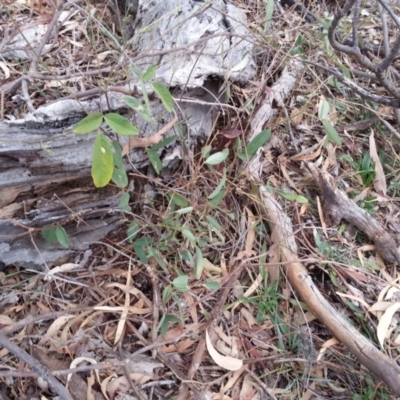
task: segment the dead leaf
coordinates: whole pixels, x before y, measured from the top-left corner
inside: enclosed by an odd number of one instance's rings
[[[121,376],[107,385],[107,392],[112,399],[114,398],[117,391],[123,393],[125,393],[129,391],[131,387],[127,377]],[[128,375],[135,384],[141,385],[147,382],[153,378],[146,375],[136,373],[132,373]]]
[[[130,137],[128,142],[123,148],[122,153],[122,157],[129,153],[132,148],[137,147],[143,148],[152,146],[156,144],[162,140],[162,136],[166,133],[178,122],[178,118],[176,116],[174,119],[157,132],[151,136],[142,138],[136,137]]]
[[[394,314],[398,311],[400,307],[400,303],[395,303],[389,307],[385,312],[379,321],[377,329],[377,336],[380,344],[382,348],[384,347],[384,343],[385,339],[388,335],[390,325],[392,321]]]
[[[50,338],[52,338],[58,334],[63,326],[67,323],[67,321],[75,317],[75,315],[66,315],[58,318],[51,324],[43,338],[39,341],[38,346],[43,346],[46,341]]]
[[[385,197],[387,192],[387,187],[386,180],[383,168],[377,151],[376,144],[374,137],[374,132],[373,129],[369,138],[370,150],[370,155],[371,159],[375,164],[375,174],[374,185],[375,191]]]
[[[224,356],[217,352],[215,348],[213,346],[211,342],[211,340],[209,336],[208,330],[206,330],[206,341],[207,349],[211,357],[216,364],[221,367],[227,370],[232,371],[236,371],[242,368],[243,364],[243,360],[242,360],[228,356]]]

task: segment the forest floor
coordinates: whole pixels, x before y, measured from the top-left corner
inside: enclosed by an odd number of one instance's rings
[[[270,0],[236,0],[235,5],[245,12],[256,42],[259,72],[256,80],[246,87],[230,84],[228,96],[233,108],[220,116],[207,144],[190,152],[175,172],[172,186],[159,184],[157,196],[148,199],[137,186],[128,205],[132,211],[124,228],[91,248],[92,253],[84,268],[72,260],[50,276],[9,266],[0,273],[0,328],[65,385],[75,399],[305,399],[396,399],[386,385],[372,375],[314,314],[293,288],[286,274],[279,247],[272,234],[270,218],[257,189],[262,184],[275,198],[285,216],[290,219],[297,247],[297,258],[307,270],[315,285],[336,311],[391,359],[398,358],[399,327],[397,313],[399,292],[397,267],[383,260],[366,233],[344,220],[331,227],[324,216],[321,192],[306,163],[333,176],[339,189],[394,237],[399,232],[400,134],[386,125],[396,126],[393,109],[360,98],[322,69],[306,63],[284,104],[272,104],[275,114],[260,139],[264,142],[257,150],[261,183],[250,179],[244,154],[254,152],[246,145],[253,116],[270,95],[290,59],[294,57],[325,66],[334,65],[349,69],[356,67],[354,59],[336,53],[329,45],[326,29],[336,5],[309,4],[310,11],[321,19],[313,23]],[[56,398],[46,382],[14,353],[0,346],[0,399]],[[50,6],[48,2],[6,2],[0,27],[17,23],[19,14],[29,12],[46,20]],[[101,46],[81,41],[79,51],[87,53],[88,62],[97,56],[107,68],[118,53],[107,41],[115,40],[103,32]],[[365,9],[365,40],[380,44],[380,18]],[[41,88],[50,99],[67,93],[54,79]],[[229,157],[214,165],[204,154],[220,154],[229,148]],[[106,84],[104,76],[86,76],[92,86]],[[0,60],[0,73],[16,73],[17,69]],[[112,28],[112,16],[105,10],[103,24]],[[15,106],[11,97],[2,106],[6,110]],[[124,82],[124,70],[114,79]],[[59,34],[65,39],[69,34],[67,29]],[[371,84],[371,89],[380,94],[380,88]]]

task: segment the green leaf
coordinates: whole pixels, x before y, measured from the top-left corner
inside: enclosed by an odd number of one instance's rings
[[[196,259],[195,274],[195,278],[200,280],[204,266],[204,260],[202,252],[200,248],[196,246]]]
[[[121,197],[119,203],[118,207],[123,211],[131,212],[131,209],[129,205],[130,195],[128,192],[124,192]]]
[[[174,103],[170,92],[167,87],[159,83],[153,83],[152,85],[159,98],[160,98],[165,108],[168,112],[172,112]]]
[[[195,237],[191,231],[187,229],[182,229],[182,235],[189,240],[192,245],[195,246],[196,241]]]
[[[167,314],[164,314],[161,319],[159,324],[157,328],[157,332],[159,329],[161,336],[165,336],[168,331],[170,323],[175,322],[179,322],[179,319],[175,316]]]
[[[322,120],[327,119],[325,118],[329,115],[330,107],[329,103],[327,100],[323,100],[322,104],[319,110],[319,119]]]
[[[112,176],[112,180],[118,187],[125,188],[128,186],[128,177],[126,173],[125,169],[121,169],[117,167],[114,167],[113,173]]]
[[[169,137],[168,137],[164,139],[158,143],[153,146],[152,147],[153,150],[158,151],[158,150],[167,146],[171,143],[176,139],[176,135],[174,135]]]
[[[56,227],[53,225],[45,225],[42,229],[41,233],[43,237],[47,242],[52,243],[57,241],[56,231]]]
[[[133,65],[131,65],[131,68],[132,70],[138,77],[139,78],[141,79],[143,75],[142,71],[140,69]]]
[[[144,250],[144,246],[141,242],[140,239],[136,241],[135,241],[133,245],[134,250],[136,254],[136,255],[143,264],[148,264],[148,259]]]
[[[281,196],[288,200],[292,201],[296,201],[301,204],[305,204],[308,203],[308,199],[303,196],[291,193],[288,193],[278,189],[276,189],[276,192]]]
[[[58,241],[63,247],[68,248],[69,246],[69,240],[68,235],[64,228],[61,226],[57,226],[55,230],[56,236]]]
[[[223,172],[223,176],[221,180],[215,189],[207,198],[211,200],[217,196],[225,185],[226,181],[226,169],[224,168]]]
[[[193,211],[193,207],[189,206],[190,207],[187,207],[177,210],[176,213],[181,215],[189,213],[192,211]]]
[[[172,293],[172,289],[171,285],[167,285],[163,290],[162,295],[162,300],[165,305],[170,298],[171,298]]]
[[[227,158],[229,153],[229,148],[228,150],[227,148],[222,151],[215,153],[207,158],[205,162],[206,164],[211,165],[216,165],[222,162]]]
[[[188,281],[188,276],[186,275],[181,275],[174,279],[172,283],[176,290],[180,291],[181,292],[186,292],[189,290]]]
[[[272,21],[273,14],[274,10],[275,1],[273,0],[268,0],[265,9],[266,13],[265,20],[266,21],[264,25],[264,33],[268,34]]]
[[[106,186],[110,181],[112,177],[114,168],[113,153],[109,142],[106,136],[100,133],[96,137],[93,152],[93,157],[91,173],[95,186],[98,188]]]
[[[77,134],[84,134],[89,133],[96,130],[97,129],[101,126],[103,119],[103,117],[102,113],[96,112],[98,113],[93,113],[88,115],[79,122],[77,123],[73,129],[73,132]]]
[[[123,167],[124,169],[124,164],[122,156],[122,148],[118,141],[115,140],[111,142],[111,144],[114,154],[114,159],[113,157],[114,162],[114,166],[122,169]]]
[[[123,103],[124,102],[130,107],[135,110],[137,110],[141,107],[144,108],[142,102],[136,98],[131,96],[126,96],[122,97],[122,99]]]
[[[146,148],[146,152],[152,165],[154,169],[157,174],[160,174],[163,168],[162,162],[157,152],[158,151],[155,151],[151,148]]]
[[[131,241],[132,241],[137,234],[138,234],[141,229],[140,225],[134,220],[129,224],[127,232],[127,239]]]
[[[171,202],[172,202],[176,205],[180,207],[186,207],[189,205],[189,201],[187,199],[180,195],[176,193],[173,193],[171,197]]]
[[[112,177],[112,181],[118,186],[123,188],[127,187],[129,182],[128,178],[123,161],[122,154],[122,149],[120,145],[117,141],[112,141],[112,147],[114,151],[113,157],[114,161],[114,168]]]
[[[146,71],[142,76],[141,78],[142,82],[146,83],[147,82],[153,79],[155,75],[157,66],[154,64],[153,64],[149,66]]]
[[[218,206],[221,201],[224,197],[226,193],[226,191],[225,190],[221,190],[209,203],[209,204],[214,206]]]
[[[137,127],[133,126],[131,122],[126,118],[116,113],[109,113],[105,115],[104,114],[104,118],[110,127],[112,129],[118,134],[123,136],[138,135],[139,131]]]
[[[329,141],[335,144],[340,146],[342,143],[342,142],[338,133],[332,124],[327,120],[322,120],[322,123],[323,125]]]
[[[205,282],[204,285],[205,286],[209,289],[215,291],[219,289],[220,287],[219,283],[214,281],[207,281],[209,282]]]
[[[270,129],[266,129],[257,134],[250,142],[246,147],[247,154],[250,158],[251,157],[255,154],[258,149],[260,148],[270,139],[271,135],[271,131]]]
[[[213,216],[207,215],[206,218],[212,227],[212,230],[216,230],[221,231],[221,226],[218,222]]]
[[[134,97],[130,96],[124,96],[122,99],[126,104],[134,110],[146,121],[150,123],[155,124],[155,119],[151,116],[149,108],[140,101]]]

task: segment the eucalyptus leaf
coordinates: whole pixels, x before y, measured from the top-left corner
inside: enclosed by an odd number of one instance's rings
[[[212,200],[214,198],[218,195],[225,185],[226,181],[226,168],[224,168],[223,172],[223,176],[221,180],[217,186],[214,190],[208,197],[208,199]]]
[[[271,135],[271,131],[269,128],[258,133],[249,143],[246,147],[246,151],[248,156],[251,157],[256,153],[259,148],[260,148],[270,139]]]
[[[293,201],[295,201],[301,204],[305,204],[308,203],[308,199],[303,196],[296,194],[292,193],[288,193],[278,189],[276,189],[276,192],[281,196],[288,200]]]
[[[151,148],[146,148],[146,152],[153,167],[157,174],[160,174],[163,168],[163,165],[161,160],[157,152]]]
[[[178,206],[181,207],[186,207],[189,205],[189,201],[185,198],[182,196],[176,193],[173,193],[171,197],[171,202],[172,202]]]
[[[174,135],[169,137],[168,137],[162,140],[158,143],[151,147],[154,151],[158,151],[158,150],[163,148],[167,146],[173,142],[176,138],[176,136]]]
[[[213,154],[206,159],[205,163],[209,165],[216,165],[222,162],[227,158],[229,153],[229,149],[224,149],[224,150]]]
[[[196,260],[195,273],[195,277],[196,279],[200,279],[203,271],[204,265],[204,260],[203,255],[201,250],[197,245],[196,247]]]
[[[195,237],[191,231],[187,229],[182,229],[182,235],[189,240],[192,245],[195,246],[196,241]]]
[[[329,103],[328,101],[324,99],[319,109],[319,119],[322,120],[327,119],[325,118],[329,115],[330,107]]]
[[[338,133],[332,124],[327,120],[323,120],[322,123],[323,125],[329,141],[335,144],[340,146],[342,143],[342,142]]]

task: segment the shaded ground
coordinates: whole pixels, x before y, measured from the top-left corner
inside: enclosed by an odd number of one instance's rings
[[[15,343],[52,371],[77,399],[104,398],[102,393],[110,398],[166,399],[184,398],[201,399],[390,399],[390,394],[310,312],[308,306],[298,298],[281,270],[279,249],[271,236],[270,220],[259,197],[256,183],[249,178],[245,153],[251,121],[260,104],[271,95],[270,87],[278,80],[288,57],[297,54],[315,62],[337,61],[319,25],[306,23],[294,12],[283,13],[276,5],[273,19],[268,21],[268,4],[256,1],[237,4],[246,11],[258,45],[259,79],[250,87],[230,86],[231,102],[237,109],[221,115],[208,144],[188,152],[169,184],[139,173],[131,175],[136,184],[131,196],[131,210],[124,228],[100,244],[94,244],[90,256],[75,260],[50,276],[10,267],[1,272],[0,325]],[[263,184],[268,186],[292,222],[299,255],[324,297],[366,337],[379,346],[379,337],[386,337],[385,352],[395,359],[398,330],[393,305],[398,304],[397,269],[384,263],[365,233],[344,222],[337,226],[329,226],[323,215],[318,186],[305,166],[306,161],[334,176],[339,188],[395,235],[398,231],[399,137],[384,126],[379,118],[394,123],[391,109],[361,100],[320,70],[305,68],[285,104],[276,104],[277,115],[268,127],[272,134],[262,149],[260,165]],[[22,360],[4,348],[0,348],[0,387],[4,398],[53,398],[47,387]],[[97,25],[96,48],[80,41],[88,63],[103,54],[105,68],[110,68],[118,54],[108,36]],[[32,99],[35,107],[47,98],[68,96],[76,83],[59,86],[37,78],[37,95]],[[2,32],[28,10],[7,1],[3,7]],[[4,113],[20,117],[26,110],[22,99],[9,96],[4,99]],[[124,74],[122,70],[118,76],[84,76],[87,87],[106,84],[111,79],[123,82]],[[211,166],[205,162],[209,154],[225,150],[230,149],[226,162]],[[17,76],[24,64],[3,64],[3,74],[7,67],[11,78]],[[321,121],[327,118],[336,127],[340,140],[326,130]],[[32,4],[34,15],[46,14],[48,4]],[[158,194],[153,198],[147,197],[147,182],[154,184]],[[70,53],[59,53],[59,65],[71,63]],[[112,28],[111,12],[104,7],[104,24]],[[79,372],[67,377],[69,368],[78,368]],[[323,4],[317,9],[310,6],[313,12],[323,14]],[[71,39],[66,31],[59,34],[67,41]],[[129,392],[132,397],[120,396],[117,391]],[[378,171],[377,164],[382,164],[383,174]]]

